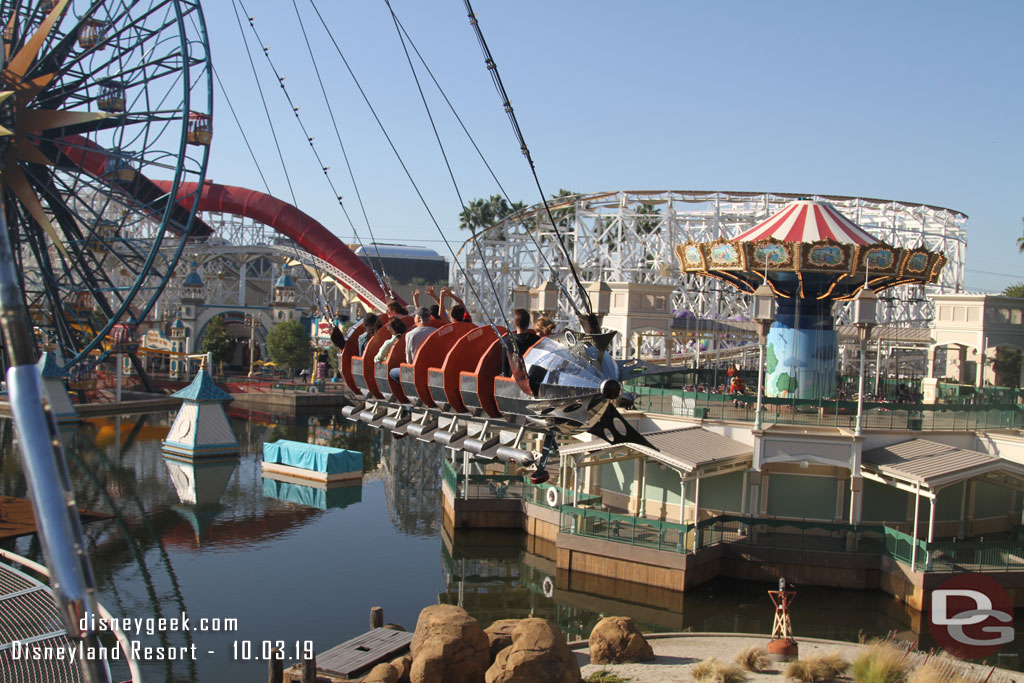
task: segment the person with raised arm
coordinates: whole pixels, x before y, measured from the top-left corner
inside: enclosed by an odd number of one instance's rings
[[[472,323],[473,321],[463,300],[448,287],[446,286],[441,289],[439,305],[443,316],[445,309],[445,302],[446,298],[451,298],[455,303],[450,310],[450,315],[448,319],[453,322],[465,322]]]

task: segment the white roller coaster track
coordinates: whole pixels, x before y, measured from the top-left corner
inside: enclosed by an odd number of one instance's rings
[[[707,241],[732,237],[769,216],[797,197],[827,201],[879,239],[894,246],[927,248],[945,254],[949,260],[935,286],[897,288],[886,293],[880,311],[880,323],[925,326],[934,314],[928,295],[963,291],[967,215],[947,208],[888,200],[841,196],[715,191],[621,191],[572,196],[552,201],[552,210],[583,280],[625,281],[678,285],[674,299],[675,310],[688,310],[702,318],[727,318],[748,313],[748,300],[732,288],[708,278],[681,275],[673,250],[676,244],[688,241]],[[478,250],[467,241],[458,252],[466,274],[453,265],[451,279],[458,291],[468,293],[465,277],[483,284],[486,270],[494,280],[501,300],[494,298],[490,287],[476,287],[483,297],[484,314],[512,308],[512,292],[516,285],[539,286],[553,276],[568,282],[568,270],[555,243],[553,228],[535,205],[523,213],[523,221],[513,217],[481,233]],[[571,318],[567,302],[562,301],[559,316],[564,323]],[[840,322],[846,321],[845,306],[839,305],[837,312]]]

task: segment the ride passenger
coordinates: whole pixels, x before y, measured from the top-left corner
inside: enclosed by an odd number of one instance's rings
[[[387,361],[389,353],[393,345],[404,335],[407,330],[406,324],[398,318],[392,318],[387,325],[392,334],[390,338],[383,343],[378,352],[374,358],[374,362],[379,363],[383,363]]]
[[[534,324],[534,330],[540,338],[551,336],[554,332],[555,328],[555,323],[550,319],[546,317],[538,317]]]
[[[472,319],[464,302],[459,296],[452,292],[448,286],[441,288],[441,292],[439,305],[442,312],[445,310],[445,299],[450,298],[456,303],[451,307],[450,312],[449,320],[453,322],[465,322],[472,323]]]
[[[405,333],[405,345],[406,362],[412,364],[418,349],[430,334],[438,328],[430,324],[431,318],[429,309],[421,306],[414,312],[414,327]],[[389,376],[396,382],[400,381],[400,368],[390,369]]]
[[[395,299],[393,299],[387,303],[387,311],[390,316],[407,316],[408,312],[405,306],[400,303]]]
[[[362,355],[368,342],[381,326],[380,320],[376,314],[369,312],[364,317],[364,332],[358,338],[358,355]]]
[[[529,311],[523,308],[516,308],[513,314],[514,333],[506,333],[506,337],[511,337],[515,344],[515,348],[522,357],[528,349],[540,339],[537,333],[530,327],[531,317]],[[502,353],[502,375],[508,377],[512,376],[507,354]]]

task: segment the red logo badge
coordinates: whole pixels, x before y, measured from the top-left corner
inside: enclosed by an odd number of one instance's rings
[[[992,578],[979,574],[961,574],[947,580],[931,593],[928,608],[928,619],[929,629],[937,644],[952,655],[966,659],[983,659],[1014,640],[1013,608],[1012,601],[1006,590]]]

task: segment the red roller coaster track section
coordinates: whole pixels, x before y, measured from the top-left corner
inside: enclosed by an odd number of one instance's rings
[[[361,292],[344,282],[339,283],[353,290],[362,301],[372,308],[382,311],[388,298],[372,270],[342,242],[323,225],[294,206],[265,193],[240,187],[220,185],[208,181],[203,184],[197,209],[201,211],[221,212],[247,217],[265,224],[292,240],[303,249],[342,271],[365,291]],[[59,146],[62,153],[78,166],[97,179],[104,174],[107,155],[91,141],[81,136],[67,136]],[[197,183],[181,183],[177,194],[178,202],[187,207],[186,203],[196,193]],[[142,179],[163,193],[171,192],[171,181]]]
[[[291,239],[303,249],[344,272],[378,300],[372,301],[356,291],[360,299],[377,310],[382,310],[388,297],[379,284],[373,271],[350,249],[318,221],[294,206],[265,193],[245,188],[217,184],[207,181],[203,186],[199,199],[198,211],[220,212],[247,217],[269,226],[279,233]],[[185,200],[195,194],[196,183],[181,183],[178,196]],[[166,192],[171,190],[171,181],[156,180],[152,182]]]

